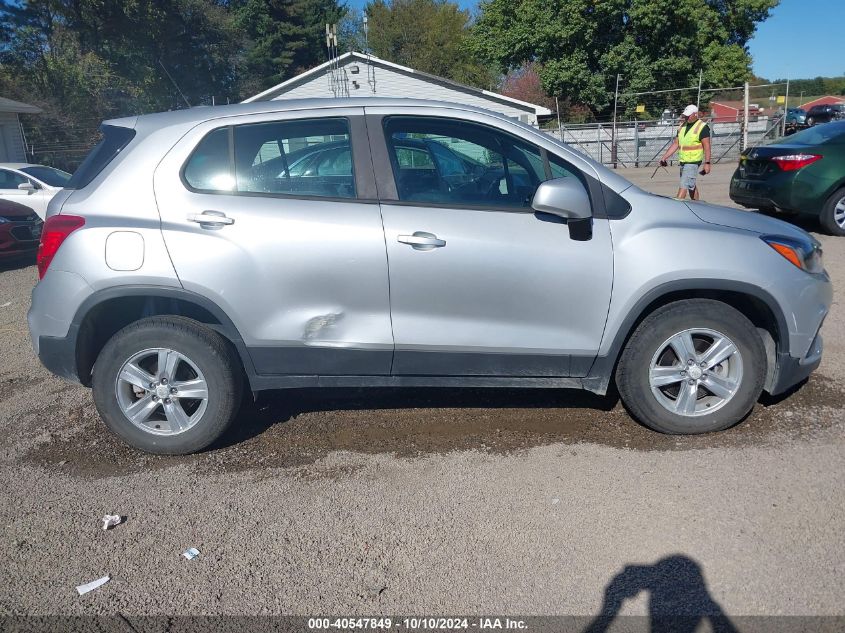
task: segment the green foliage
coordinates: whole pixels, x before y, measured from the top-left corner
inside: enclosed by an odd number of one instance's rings
[[[813,95],[821,96],[832,95],[845,95],[845,76],[837,77],[816,77],[812,79],[794,79],[790,81],[790,92],[791,98],[802,93],[806,96]],[[776,79],[775,82],[785,82],[787,79]]]
[[[488,88],[496,80],[489,68],[477,62],[467,45],[471,17],[468,11],[461,10],[456,3],[445,0],[374,0],[367,5],[365,10],[369,19],[369,45],[373,54],[386,60],[467,84]]]
[[[52,150],[34,158],[69,168],[75,166],[96,137],[96,129],[102,119],[183,107],[239,100],[325,60],[324,22],[338,20],[345,9],[335,0],[0,0],[0,95],[41,106],[45,113],[26,119],[28,144]]]
[[[547,92],[587,106],[597,115],[606,114],[612,106],[616,75],[621,73],[625,92],[639,92],[671,86],[689,86],[697,84],[701,69],[705,86],[732,85],[745,80],[750,74],[750,58],[746,46],[758,23],[766,18],[778,0],[577,0],[482,0],[480,13],[469,42],[469,49],[482,58],[496,64],[503,71],[531,61],[539,63],[542,85]]]
[[[238,0],[232,4],[236,25],[248,39],[249,44],[245,53],[243,70],[245,77],[243,84],[246,93],[256,93],[325,61],[327,54],[325,43],[325,23],[336,24],[346,11],[336,0]]]

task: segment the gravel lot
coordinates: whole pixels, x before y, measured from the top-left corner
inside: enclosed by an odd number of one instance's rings
[[[719,434],[688,438],[660,436],[635,424],[617,401],[568,392],[466,390],[299,391],[262,398],[219,447],[200,455],[181,458],[150,457],[130,451],[112,438],[96,415],[88,390],[50,377],[32,353],[24,320],[37,271],[30,265],[0,269],[0,415],[6,440],[0,445],[1,535],[0,614],[370,614],[597,614],[607,586],[627,565],[651,565],[636,576],[621,613],[646,614],[650,604],[644,586],[660,586],[693,612],[712,610],[706,594],[728,615],[845,615],[845,454],[842,377],[845,373],[845,241],[821,236],[838,294],[824,330],[827,349],[822,367],[806,385],[786,398],[764,400],[741,426]],[[701,182],[706,200],[724,203],[731,166],[719,166]],[[652,169],[625,171],[624,175],[660,193],[675,193],[675,170],[650,179]],[[112,582],[80,598],[73,587],[108,574]],[[104,513],[122,513],[127,522],[105,533],[98,523]],[[180,557],[192,545],[202,552],[193,562]],[[705,591],[684,589],[702,579]]]

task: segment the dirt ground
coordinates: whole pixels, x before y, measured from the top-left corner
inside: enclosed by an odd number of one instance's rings
[[[765,398],[744,423],[726,432],[698,437],[663,437],[636,424],[615,399],[550,390],[303,390],[272,394],[245,410],[234,431],[209,452],[182,458],[146,456],[126,448],[110,435],[95,413],[88,390],[53,378],[39,364],[30,347],[25,318],[37,272],[31,264],[0,268],[0,418],[5,436],[0,448],[0,559],[0,614],[76,615],[323,614],[597,614],[613,579],[629,565],[641,565],[652,576],[668,576],[676,603],[697,614],[717,606],[727,615],[844,615],[845,564],[845,421],[841,375],[845,375],[845,240],[820,236],[837,294],[824,331],[826,350],[822,367],[806,385],[782,398]],[[624,170],[624,176],[659,193],[674,194],[676,171]],[[702,179],[703,198],[725,205],[731,164]],[[643,582],[621,604],[622,614],[647,614],[653,583]],[[112,581],[81,598],[73,587],[106,575]],[[126,522],[105,533],[98,522],[105,512],[125,515]],[[189,547],[199,548],[200,556],[189,562],[180,554]],[[684,591],[682,577],[694,579],[700,591]]]

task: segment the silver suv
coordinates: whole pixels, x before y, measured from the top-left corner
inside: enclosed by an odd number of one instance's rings
[[[234,420],[244,391],[300,387],[377,386],[482,386],[582,388],[604,395],[613,383],[635,419],[666,433],[699,433],[725,429],[747,416],[763,390],[777,395],[804,379],[819,365],[822,349],[820,329],[833,297],[818,243],[804,231],[765,216],[652,195],[541,132],[494,113],[466,106],[412,100],[352,99],[265,102],[164,113],[105,122],[102,140],[50,205],[37,263],[41,279],[34,290],[28,325],[42,364],[60,376],[89,385],[103,421],[126,442],[145,451],[176,454],[200,450],[215,441]]]

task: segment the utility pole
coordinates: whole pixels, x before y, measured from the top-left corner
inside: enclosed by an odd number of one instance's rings
[[[611,160],[613,164],[614,169],[617,168],[617,146],[616,135],[617,131],[616,127],[617,117],[618,91],[621,74],[617,74],[616,79],[616,83],[614,103],[612,138],[611,148],[612,152]]]
[[[748,131],[749,109],[749,83],[746,81],[744,85],[744,102],[742,128],[742,144],[741,151],[748,147]]]
[[[696,107],[700,109],[701,94],[702,86],[702,80],[703,72],[701,69],[699,75],[698,89],[698,93]]]
[[[559,137],[563,143],[563,135],[559,107],[559,101],[557,95],[555,98],[558,127]]]
[[[790,81],[788,77],[787,79],[785,93],[782,126],[782,130],[781,135],[785,137],[786,124],[786,120],[788,112],[788,107],[789,89]]]

